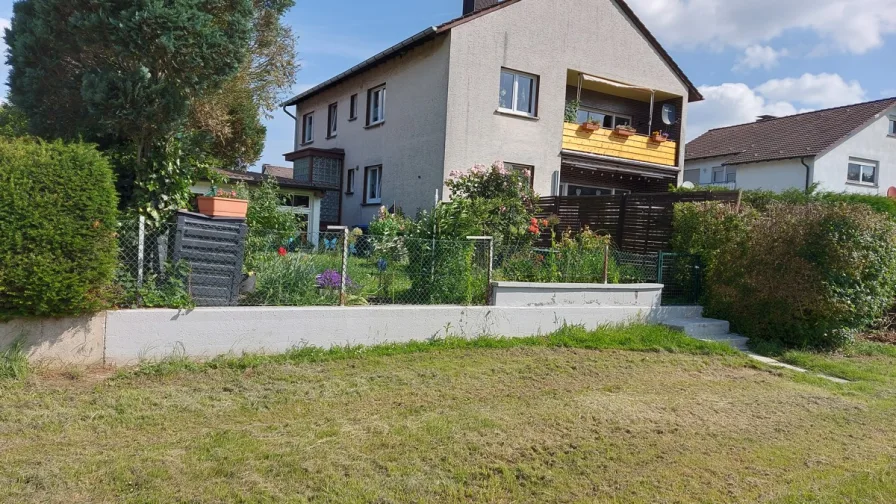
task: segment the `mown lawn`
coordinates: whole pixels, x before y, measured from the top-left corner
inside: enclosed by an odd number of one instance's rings
[[[875,346],[853,355],[811,355],[815,368],[861,381],[840,386],[808,375],[765,369],[719,346],[700,343],[663,328],[635,326],[591,332],[570,328],[552,336],[519,340],[451,340],[368,349],[298,350],[283,356],[230,358],[199,365],[176,360],[117,373],[35,373],[23,381],[0,380],[0,502],[322,502],[345,503],[452,502],[891,502],[896,492],[896,353]]]

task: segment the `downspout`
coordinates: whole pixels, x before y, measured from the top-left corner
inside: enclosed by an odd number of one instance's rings
[[[805,191],[808,193],[810,189],[811,181],[811,168],[805,161],[806,157],[801,157],[800,160],[801,164],[806,168]]]
[[[289,106],[285,105],[282,108],[283,111],[295,121],[297,121],[297,117],[291,113],[289,111],[287,107]]]

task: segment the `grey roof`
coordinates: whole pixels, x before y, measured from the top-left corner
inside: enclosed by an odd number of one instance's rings
[[[394,57],[402,55],[407,51],[422,44],[451,29],[468,21],[512,5],[523,0],[505,0],[503,1],[474,11],[439,25],[430,27],[387,49],[343,72],[291,98],[282,104],[284,108],[290,106],[330,88],[355,75],[368,70]],[[703,97],[694,85],[653,35],[630,8],[624,0],[607,0],[615,1],[620,8],[628,17],[680,79],[685,83],[689,91],[689,102],[702,101]]]
[[[740,164],[815,156],[824,154],[858,131],[866,127],[888,110],[896,105],[896,97],[881,100],[799,114],[711,130],[686,144],[686,161],[726,156],[725,164]]]

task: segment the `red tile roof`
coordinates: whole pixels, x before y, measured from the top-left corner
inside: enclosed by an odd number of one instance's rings
[[[896,105],[896,97],[881,100],[828,109],[711,130],[686,145],[686,161],[725,156],[727,165],[816,156],[825,153]]]

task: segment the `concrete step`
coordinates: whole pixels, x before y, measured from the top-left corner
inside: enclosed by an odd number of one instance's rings
[[[747,351],[748,349],[747,344],[749,339],[740,335],[734,333],[698,338],[704,341],[727,344],[740,351]]]
[[[722,336],[729,334],[730,327],[727,321],[704,318],[690,318],[688,319],[676,319],[666,321],[662,324],[670,328],[681,331],[692,337],[699,339]]]

